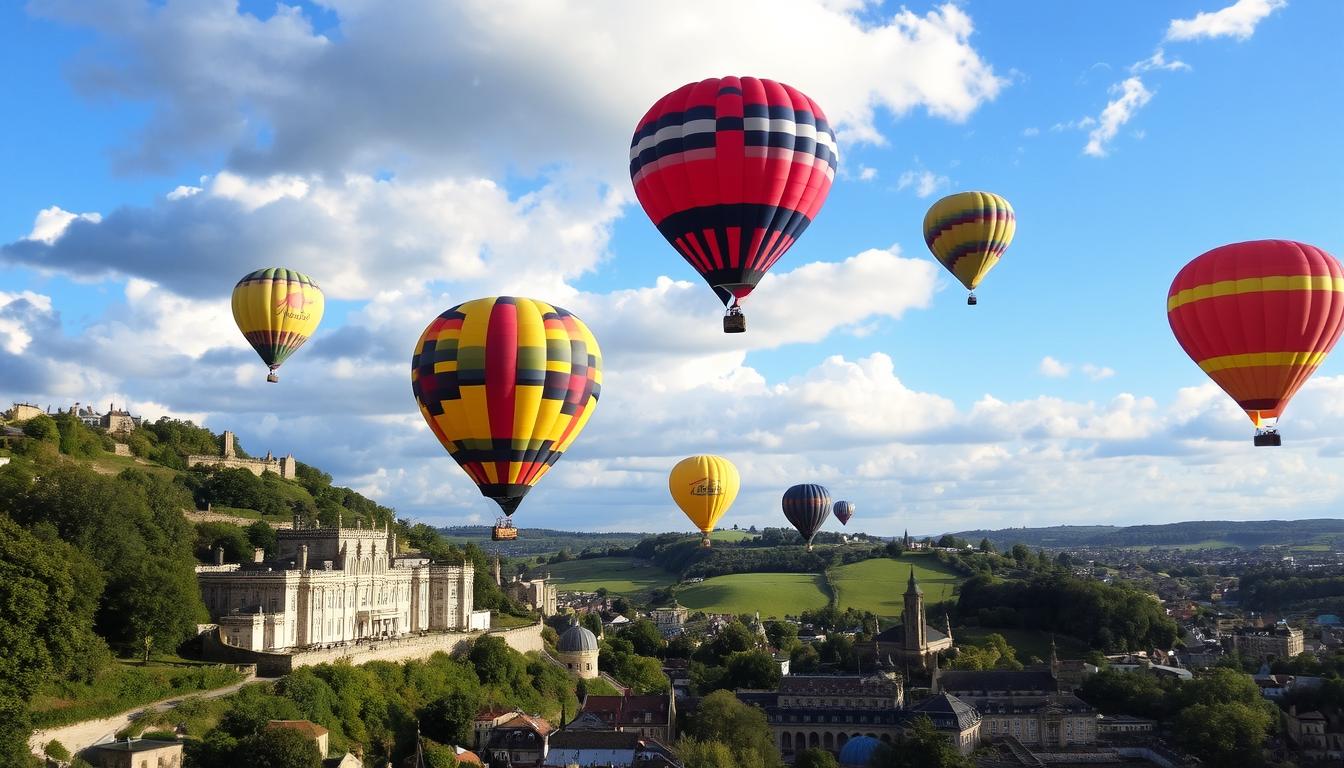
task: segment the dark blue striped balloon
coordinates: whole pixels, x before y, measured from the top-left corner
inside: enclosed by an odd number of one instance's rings
[[[852,502],[845,500],[836,501],[833,508],[834,516],[840,521],[842,525],[846,525],[849,520],[855,512],[855,506]]]
[[[806,541],[808,551],[812,550],[812,540],[831,512],[831,504],[829,492],[823,486],[815,484],[801,484],[790,487],[784,494],[782,500],[783,511],[786,518],[798,531]]]

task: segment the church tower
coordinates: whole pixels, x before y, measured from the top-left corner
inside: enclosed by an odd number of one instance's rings
[[[913,566],[911,566],[907,589],[904,595],[904,648],[907,654],[922,656],[927,648],[927,638],[925,628],[925,615],[922,591],[915,577]]]

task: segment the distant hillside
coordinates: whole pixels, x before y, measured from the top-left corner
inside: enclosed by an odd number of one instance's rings
[[[628,548],[653,535],[648,533],[620,532],[587,533],[538,528],[519,528],[518,540],[506,542],[495,542],[491,540],[491,526],[453,526],[438,528],[440,533],[451,540],[463,543],[475,543],[492,551],[498,551],[506,557],[523,558],[555,553],[566,550],[575,555],[586,549]]]
[[[1305,546],[1344,546],[1344,519],[1311,519],[1291,521],[1202,521],[1121,527],[1115,526],[1065,526],[962,531],[953,535],[975,543],[987,537],[999,550],[1020,543],[1032,547],[1056,548],[1113,547],[1121,548],[1150,547],[1213,549],[1223,547],[1250,549],[1270,545]]]

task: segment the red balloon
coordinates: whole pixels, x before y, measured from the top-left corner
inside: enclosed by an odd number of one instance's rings
[[[1174,334],[1185,351],[1247,414],[1257,427],[1281,414],[1285,406],[1331,351],[1344,328],[1344,270],[1333,256],[1314,246],[1286,240],[1267,240],[1230,244],[1208,251],[1187,264],[1174,279],[1168,295],[1168,318]]]
[[[688,84],[662,97],[640,121],[631,141],[630,172],[639,203],[670,244],[696,269],[726,305],[746,297],[775,262],[791,247],[821,209],[833,180],[838,159],[834,134],[818,104],[792,87],[767,79],[728,77]]]

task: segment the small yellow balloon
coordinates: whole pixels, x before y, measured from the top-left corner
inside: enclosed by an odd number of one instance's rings
[[[669,488],[671,496],[684,513],[704,534],[702,544],[709,547],[709,534],[734,501],[740,488],[740,479],[738,471],[732,463],[723,457],[712,455],[699,455],[684,459],[674,466],[669,476]]]

